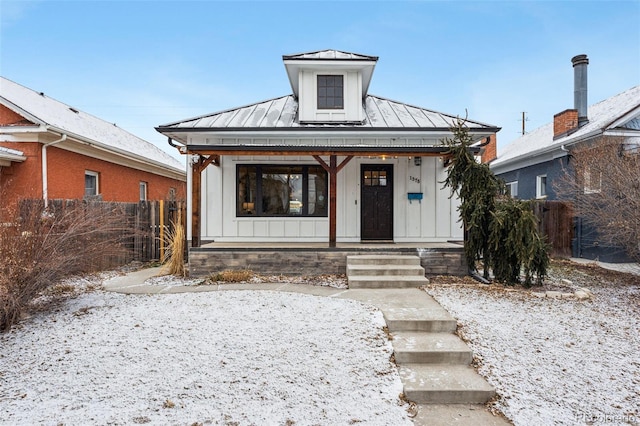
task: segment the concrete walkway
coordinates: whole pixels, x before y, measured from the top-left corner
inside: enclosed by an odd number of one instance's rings
[[[158,275],[160,268],[148,268],[110,279],[104,283],[104,290],[128,294],[166,294],[192,292],[203,292],[227,290],[267,290],[292,292],[327,297],[334,297],[355,300],[374,305],[381,310],[392,334],[397,336],[392,342],[397,356],[406,351],[406,336],[402,334],[405,330],[420,332],[450,332],[455,329],[456,321],[438,303],[425,292],[417,288],[394,289],[340,289],[328,287],[299,284],[273,283],[251,284],[226,284],[187,286],[150,285],[144,283],[147,279]],[[454,425],[501,426],[511,424],[502,418],[494,416],[481,404],[470,404],[444,403],[442,404],[421,404],[417,406],[418,412],[414,420],[415,425]],[[416,375],[412,368],[413,364],[399,366],[406,394],[410,389],[418,395],[430,391],[429,381],[420,380],[419,384],[411,383],[410,376]],[[468,378],[463,375],[463,388],[468,386]],[[437,367],[431,374],[438,375]],[[429,326],[425,326],[427,317]],[[440,376],[433,381],[441,380]]]
[[[573,262],[583,264],[595,264],[600,267],[606,269],[625,273],[632,274],[640,276],[640,263],[609,263],[586,259],[580,258],[569,258]]]

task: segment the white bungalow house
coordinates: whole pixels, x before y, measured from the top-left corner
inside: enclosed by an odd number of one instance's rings
[[[199,247],[203,242],[230,243],[288,243],[322,243],[326,246],[371,242],[430,244],[462,240],[463,234],[457,211],[458,202],[443,185],[447,148],[442,145],[442,139],[448,136],[457,117],[368,94],[368,89],[378,57],[331,50],[282,56],[293,93],[270,100],[159,126],[156,130],[169,137],[169,143],[191,158],[190,165],[188,214],[192,247]],[[480,144],[500,129],[495,126],[467,119],[468,131]]]

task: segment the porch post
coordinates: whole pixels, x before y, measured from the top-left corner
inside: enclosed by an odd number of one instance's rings
[[[337,195],[336,197],[337,189],[337,175],[354,156],[353,155],[349,155],[342,161],[340,165],[337,165],[337,155],[330,155],[330,163],[328,166],[325,162],[319,155],[313,155],[314,159],[319,163],[328,174],[330,179],[329,190],[329,247],[336,247],[336,216],[337,208],[336,203]]]
[[[219,167],[220,163],[220,156],[213,154],[206,157],[199,155],[197,161],[192,163],[192,188],[191,192],[192,200],[192,247],[201,247],[201,174],[208,165],[213,164]]]
[[[201,212],[201,176],[200,161],[196,162],[192,162],[192,184],[191,193],[192,221],[191,232],[192,236],[191,243],[191,247],[200,247],[201,243],[200,210]]]
[[[329,202],[330,206],[329,219],[329,247],[336,247],[336,216],[337,208],[336,204],[337,180],[337,155],[330,155],[329,174],[330,183],[329,194]]]

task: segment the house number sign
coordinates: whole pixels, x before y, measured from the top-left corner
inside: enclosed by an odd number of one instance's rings
[[[420,184],[421,180],[419,178],[412,176],[410,176],[409,179],[410,181]]]

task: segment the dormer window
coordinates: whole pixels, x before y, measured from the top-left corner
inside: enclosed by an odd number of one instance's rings
[[[317,109],[344,109],[344,84],[343,75],[317,75],[317,88],[318,92],[317,97]]]
[[[298,113],[297,118],[300,123],[345,123],[362,124],[365,119],[364,104],[377,57],[363,55],[333,50],[320,51],[284,56],[283,58],[294,96],[298,103]]]

